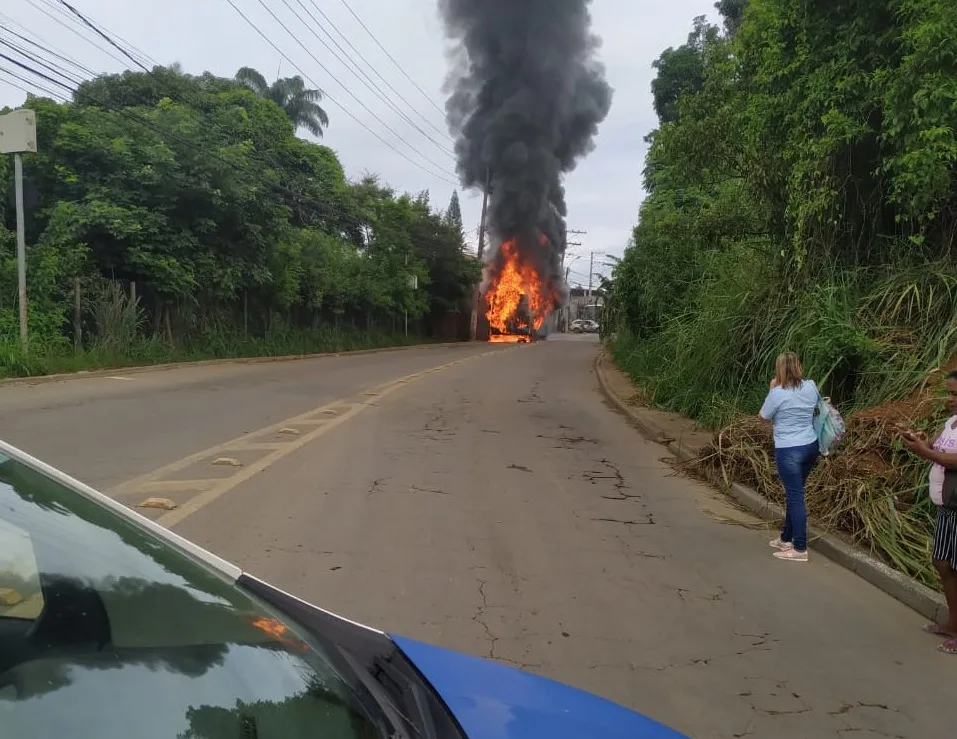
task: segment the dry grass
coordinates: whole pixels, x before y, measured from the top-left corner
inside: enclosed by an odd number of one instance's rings
[[[840,449],[820,462],[809,480],[807,494],[809,512],[813,520],[828,530],[840,532],[900,570],[935,588],[939,588],[939,582],[931,565],[932,507],[926,497],[927,465],[919,462],[902,450],[894,428],[895,423],[903,423],[920,428],[934,428],[939,400],[930,392],[922,392],[909,400],[893,402],[852,414],[847,420],[847,432]],[[749,485],[777,503],[784,504],[784,493],[775,469],[771,426],[752,417],[740,419],[717,433],[712,444],[695,464],[698,473],[728,484],[733,481]]]

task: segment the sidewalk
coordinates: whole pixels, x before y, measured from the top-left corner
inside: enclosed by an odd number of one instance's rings
[[[630,379],[615,366],[611,357],[602,351],[597,358],[595,367],[599,385],[609,401],[630,419],[633,425],[646,437],[667,447],[680,463],[698,458],[714,437],[712,433],[702,429],[693,421],[680,415],[643,406],[633,402],[638,392]],[[853,572],[927,618],[941,622],[946,618],[946,605],[942,595],[918,583],[854,546],[837,535],[810,524],[809,529],[809,546],[835,563]],[[732,483],[725,492],[739,504],[761,518],[776,521],[783,519],[784,511],[755,491],[737,483]]]

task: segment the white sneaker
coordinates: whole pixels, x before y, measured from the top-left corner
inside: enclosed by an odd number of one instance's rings
[[[779,535],[776,539],[769,541],[769,547],[785,551],[793,549],[793,544],[789,542],[783,542]]]
[[[793,547],[772,553],[774,557],[783,560],[801,562],[808,562],[808,553],[806,550],[802,552],[796,551]]]

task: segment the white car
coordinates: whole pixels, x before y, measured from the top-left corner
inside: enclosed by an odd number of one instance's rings
[[[599,325],[596,321],[588,319],[577,319],[571,323],[570,327],[573,333],[597,333],[599,329]]]

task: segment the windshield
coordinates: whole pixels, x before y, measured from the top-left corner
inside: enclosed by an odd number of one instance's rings
[[[0,453],[0,734],[17,738],[126,739],[370,739],[385,735],[375,709],[366,707],[315,642],[234,585],[228,578],[152,536],[133,522],[27,466]]]

